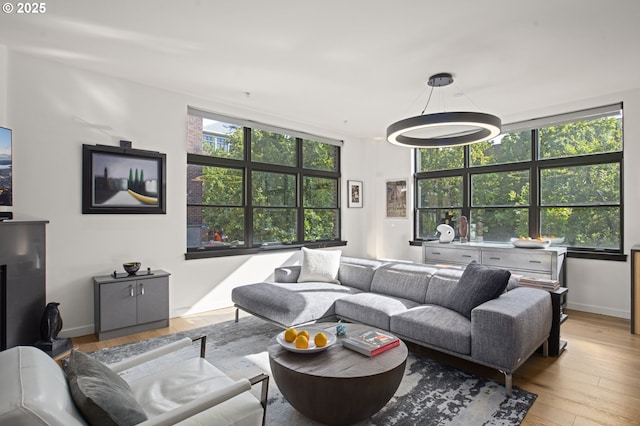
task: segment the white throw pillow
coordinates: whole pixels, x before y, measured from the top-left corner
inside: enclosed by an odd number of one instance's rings
[[[302,247],[303,258],[300,273],[297,282],[308,282],[313,281],[326,282],[340,284],[337,278],[340,264],[341,254],[341,250],[315,250]]]

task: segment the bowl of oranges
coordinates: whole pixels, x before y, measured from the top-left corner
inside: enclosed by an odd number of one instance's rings
[[[307,327],[298,329],[291,327],[276,335],[276,340],[283,348],[292,352],[303,353],[313,353],[322,351],[334,344],[337,340],[336,336],[330,331],[321,328]]]
[[[544,237],[533,238],[529,237],[521,237],[517,238],[511,238],[511,242],[513,246],[521,248],[544,248],[550,245],[551,241],[548,238]]]

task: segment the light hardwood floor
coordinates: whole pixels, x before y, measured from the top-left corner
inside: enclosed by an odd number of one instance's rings
[[[628,320],[574,311],[566,311],[570,316],[561,329],[562,338],[568,341],[567,349],[558,357],[544,358],[536,353],[514,373],[514,385],[539,395],[536,401],[524,420],[523,425],[579,425],[583,426],[598,425],[640,425],[640,335],[630,335]],[[196,315],[172,319],[168,328],[97,342],[94,334],[73,339],[75,347],[86,352],[203,326],[233,319],[236,310],[229,308]],[[411,350],[465,370],[501,381],[503,375],[493,370],[451,357],[413,345]]]

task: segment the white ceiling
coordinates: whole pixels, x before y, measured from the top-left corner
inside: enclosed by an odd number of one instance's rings
[[[452,86],[436,89],[426,113],[457,110],[483,111],[500,116],[505,124],[533,117],[534,110],[640,87],[640,0],[453,0],[437,2],[430,0],[328,0],[312,2],[303,0],[57,0],[46,2],[46,13],[39,15],[0,14],[0,42],[10,49],[209,100],[264,117],[300,123],[304,127],[326,130],[326,136],[384,138],[387,126],[397,120],[420,114],[428,99],[427,77],[438,72],[451,72],[456,80]]]

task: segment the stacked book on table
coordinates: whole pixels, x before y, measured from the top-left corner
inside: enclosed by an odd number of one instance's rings
[[[399,345],[401,340],[397,337],[375,329],[371,329],[353,336],[349,336],[343,339],[342,342],[343,346],[350,349],[370,357],[377,355]]]
[[[552,280],[548,279],[531,277],[527,276],[516,276],[518,279],[519,286],[523,286],[543,289],[549,291],[557,291],[560,287],[560,282],[557,280]]]

